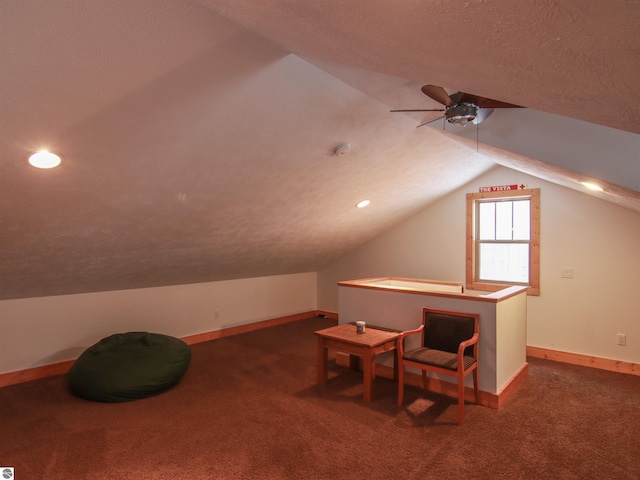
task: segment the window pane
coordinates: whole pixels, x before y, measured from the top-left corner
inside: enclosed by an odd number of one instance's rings
[[[498,202],[496,205],[496,240],[512,240],[513,202],[509,201],[505,202]]]
[[[513,202],[514,212],[514,221],[513,236],[514,240],[530,240],[530,200],[525,200],[523,201],[517,201]]]
[[[520,283],[529,283],[529,244],[516,244],[492,243],[490,244],[480,244],[479,276],[478,280]]]
[[[483,202],[479,204],[479,230],[478,234],[480,240],[495,240],[495,202]]]

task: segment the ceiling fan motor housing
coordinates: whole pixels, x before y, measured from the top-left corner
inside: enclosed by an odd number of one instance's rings
[[[458,124],[464,125],[472,121],[477,117],[478,108],[474,103],[460,102],[462,103],[457,103],[447,108],[445,112],[445,116],[448,122]]]

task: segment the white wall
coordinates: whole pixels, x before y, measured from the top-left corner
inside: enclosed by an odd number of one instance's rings
[[[77,358],[87,347],[110,334],[131,331],[147,331],[180,337],[223,329],[228,327],[316,310],[316,273],[306,273],[185,285],[0,301],[0,374]],[[214,318],[217,309],[219,318]]]
[[[541,188],[541,296],[528,298],[527,307],[528,312],[527,345],[632,362],[640,362],[640,214],[579,192],[564,188],[512,170],[499,167],[428,207],[417,215],[318,272],[318,309],[338,312],[338,290],[336,282],[374,276],[399,276],[454,281],[465,281],[465,193],[478,192],[479,187],[496,185],[525,183],[527,188]],[[560,279],[561,267],[574,267],[574,279]],[[627,334],[627,347],[616,346],[617,333]]]

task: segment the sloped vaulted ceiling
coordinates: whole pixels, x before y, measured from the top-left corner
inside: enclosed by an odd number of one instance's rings
[[[296,0],[198,0],[203,4],[252,30],[258,31],[297,55],[349,65],[402,78],[442,85],[536,109],[640,134],[640,121],[637,104],[638,92],[640,43],[637,33],[640,8],[635,1],[578,1],[514,2],[506,0],[388,2],[363,0],[345,2],[334,0],[300,2]]]
[[[0,0],[0,299],[4,299],[186,283],[316,270],[413,214],[431,202],[500,163],[570,184],[577,175],[595,175],[593,165],[551,163],[544,152],[520,151],[501,132],[498,112],[493,115],[496,132],[486,134],[488,156],[466,147],[467,138],[432,127],[416,129],[416,116],[388,113],[391,107],[437,108],[436,104],[418,92],[422,84],[431,83],[524,105],[534,115],[521,115],[521,122],[545,122],[545,114],[585,123],[609,142],[611,130],[632,151],[640,132],[638,9],[636,2],[547,2],[536,6],[505,1],[454,2],[165,0],[141,1]],[[28,153],[45,147],[62,153],[64,164],[56,170],[38,171],[25,164]],[[609,199],[640,210],[639,187],[601,176],[617,193]],[[616,167],[628,181],[634,166],[625,152]],[[331,155],[331,149],[342,142],[351,143],[351,153],[343,158]],[[367,197],[373,204],[359,211],[353,205]]]

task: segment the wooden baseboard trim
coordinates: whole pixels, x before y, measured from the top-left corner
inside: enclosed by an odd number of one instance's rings
[[[491,393],[480,390],[480,400],[479,404],[485,406],[495,409],[502,407],[518,386],[528,375],[528,366],[526,363],[509,381],[498,394]],[[430,378],[428,386],[428,390],[431,392],[445,395],[453,398],[457,398],[457,384],[436,378]],[[412,372],[406,372],[404,377],[405,379],[405,384],[420,388],[422,388],[422,375]],[[393,379],[393,368],[389,366],[376,364],[376,375],[388,379]],[[336,363],[339,365],[349,367],[350,365],[349,355],[341,352],[336,352]],[[465,400],[475,404],[475,397],[473,388],[469,387],[465,387]]]
[[[513,394],[517,389],[518,386],[527,378],[528,374],[528,363],[525,363],[512,377],[505,385],[496,396],[497,398],[497,405],[493,408],[498,408],[502,407]]]
[[[600,369],[615,372],[640,376],[640,364],[636,363],[578,354],[530,346],[526,346],[526,355],[531,357],[540,358],[566,363]]]
[[[219,330],[183,337],[181,339],[189,345],[200,343],[216,339],[240,334],[271,327],[284,324],[312,318],[316,316],[316,311],[311,311],[261,321],[240,325]]]
[[[232,327],[215,331],[183,337],[181,339],[190,345],[215,339],[239,334],[283,324],[308,319],[317,316],[317,311],[310,311],[297,314],[280,317]],[[17,371],[0,374],[0,388],[11,385],[21,383],[53,376],[66,374],[75,362],[75,359],[57,363],[45,365]]]
[[[67,373],[75,361],[74,359],[62,362],[22,370],[0,374],[0,388],[11,385],[63,374]]]
[[[338,313],[320,310],[315,310],[317,316],[322,316],[328,319],[334,320],[338,321]]]

